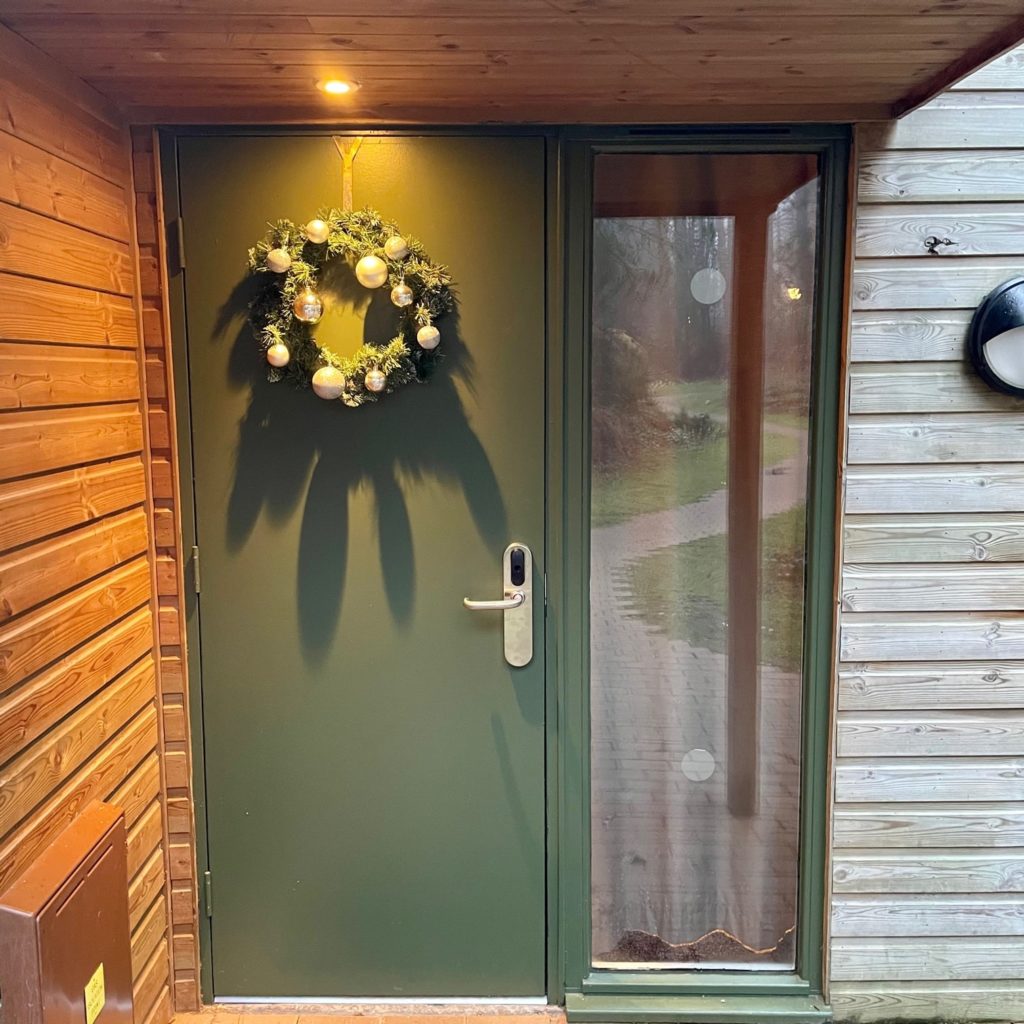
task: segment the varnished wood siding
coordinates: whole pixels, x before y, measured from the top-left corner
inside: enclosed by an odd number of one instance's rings
[[[131,166],[127,130],[85,106],[45,70],[31,79],[8,64],[0,76],[0,890],[5,889],[91,800],[108,800],[124,808],[127,826],[136,1024],[164,1024],[170,1017],[169,914],[155,640],[154,558],[147,478],[146,419],[133,240]],[[0,67],[5,67],[6,39],[0,39]]]
[[[198,1009],[200,1001],[199,988],[198,905],[183,602],[184,559],[178,510],[177,461],[170,338],[166,324],[162,232],[157,203],[157,164],[151,130],[140,128],[132,130],[132,140],[139,262],[142,270],[142,312],[145,358],[145,388],[150,414],[149,457],[152,470],[160,627],[161,707],[164,740],[167,801],[172,974],[172,996],[175,1009],[180,1012]]]
[[[964,359],[964,337],[973,309],[992,287],[1024,272],[1024,47],[893,126],[869,125],[858,129],[858,203],[856,212],[843,514],[830,955],[831,1000],[838,1021],[909,1019],[1020,1020],[1024,1008],[1024,403],[981,386]],[[931,235],[953,242],[931,256],[923,243]]]

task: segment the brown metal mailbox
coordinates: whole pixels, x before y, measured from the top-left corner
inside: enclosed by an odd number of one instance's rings
[[[0,1023],[5,1024],[132,1024],[133,1012],[124,812],[107,804],[94,803],[50,845],[0,899]]]

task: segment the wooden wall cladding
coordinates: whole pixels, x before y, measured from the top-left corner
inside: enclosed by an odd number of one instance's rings
[[[32,78],[0,58],[0,266],[0,889],[4,888],[93,800],[109,800],[126,810],[136,1024],[165,1024],[171,1017],[165,823],[161,766],[155,584],[146,442],[147,427],[133,241],[131,168],[127,131],[80,103],[61,79]]]
[[[830,959],[831,1001],[838,1020],[944,1019],[1015,1020],[1024,1004],[1024,517],[1024,403],[984,388],[964,360],[964,337],[973,309],[995,284],[1024,273],[1024,190],[1020,171],[1024,157],[1024,47],[1007,55],[893,126],[866,126],[860,130],[843,518]],[[952,242],[931,256],[924,241],[932,235]]]
[[[185,651],[184,568],[178,512],[177,461],[171,352],[164,297],[163,228],[158,215],[158,173],[153,133],[147,128],[132,130],[135,205],[138,227],[138,257],[142,275],[142,315],[145,356],[144,377],[150,424],[148,457],[152,469],[159,619],[162,715],[167,801],[171,942],[173,1004],[178,1012],[198,1009],[200,1001],[196,863]]]

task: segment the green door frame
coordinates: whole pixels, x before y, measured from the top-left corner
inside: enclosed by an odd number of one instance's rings
[[[833,618],[836,486],[849,130],[833,126],[775,126],[626,129],[482,126],[386,129],[347,125],[331,134],[480,135],[542,135],[547,141],[547,471],[548,628],[546,632],[547,712],[547,994],[550,1004],[567,1003],[570,1019],[601,1021],[722,1020],[722,1013],[692,1002],[709,996],[758,997],[757,1011],[717,1001],[731,1020],[784,1014],[788,1020],[818,1021],[830,1015],[821,1005],[825,900],[825,857],[828,789],[827,775]],[[709,152],[795,151],[818,154],[822,162],[821,247],[816,294],[816,352],[811,448],[808,599],[805,626],[805,696],[803,715],[803,794],[797,973],[759,976],[741,972],[593,971],[590,967],[589,867],[589,387],[589,261],[593,156],[599,152]],[[176,140],[185,135],[325,134],[324,127],[281,126],[261,128],[196,126],[159,129],[160,200],[172,265],[167,268],[179,460],[183,552],[190,552],[195,536],[187,350]],[[189,643],[188,662],[195,821],[200,894],[201,993],[205,1002],[212,1001],[211,933],[206,894],[201,883],[208,866],[201,667],[198,643]],[[189,638],[198,638],[198,611],[188,559],[184,613]]]
[[[561,981],[570,1021],[743,1020],[781,1013],[788,1020],[823,1020],[831,1015],[822,1000],[829,731],[834,608],[835,517],[846,228],[846,192],[850,134],[846,128],[830,126],[756,127],[742,128],[570,130],[563,134],[559,180],[562,235],[558,261],[563,268],[557,315],[563,317],[562,352],[551,352],[549,367],[549,470],[550,678],[558,689],[558,930]],[[598,153],[788,152],[816,153],[821,163],[823,192],[819,215],[821,254],[817,270],[815,356],[810,447],[807,602],[805,619],[802,787],[797,967],[793,973],[596,970],[591,967],[590,930],[589,543],[590,525],[589,388],[590,272],[593,163]],[[552,339],[561,336],[553,322]]]
[[[186,659],[192,775],[191,779],[196,856],[198,897],[199,978],[201,998],[204,1003],[213,1002],[212,941],[210,892],[204,883],[209,871],[206,800],[205,737],[203,727],[203,699],[199,633],[198,587],[194,560],[191,556],[197,537],[196,527],[187,334],[185,303],[183,238],[178,170],[177,137],[188,132],[176,129],[159,129],[156,156],[160,172],[157,197],[166,231],[166,277],[168,293],[165,297],[171,333],[170,356],[175,414],[180,507],[178,511],[181,533],[181,554],[184,571],[183,614],[187,641]]]

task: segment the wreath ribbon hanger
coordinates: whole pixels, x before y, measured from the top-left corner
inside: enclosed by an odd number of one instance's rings
[[[361,136],[350,137],[332,136],[334,143],[342,158],[343,164],[343,210],[350,213],[353,208],[353,193],[354,161],[363,140]]]

